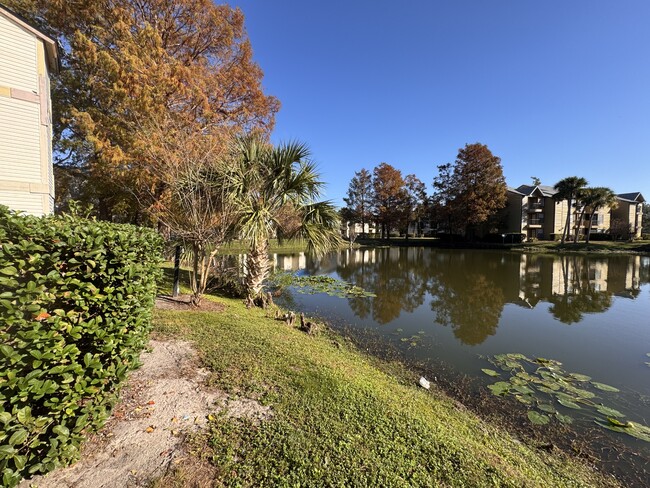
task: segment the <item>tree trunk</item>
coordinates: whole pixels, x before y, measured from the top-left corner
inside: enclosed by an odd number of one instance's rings
[[[193,258],[190,283],[192,294],[190,301],[193,306],[198,306],[200,303],[202,291],[200,288],[200,276],[201,272],[199,262],[200,264],[200,256],[202,253],[202,246],[195,242],[192,245]]]
[[[268,254],[268,240],[263,240],[256,246],[252,246],[248,255],[247,264],[247,273],[245,279],[245,284],[247,296],[246,303],[249,308],[255,305],[255,300],[261,296],[264,279],[265,281],[270,265]]]
[[[592,210],[591,217],[588,224],[585,243],[586,241],[587,245],[590,241],[590,236],[591,230],[593,223],[594,214],[598,211],[598,207],[594,207]]]
[[[561,244],[564,244],[567,236],[569,235],[570,229],[571,208],[572,200],[570,197],[568,200],[567,198],[568,205],[567,214],[567,218],[565,223],[565,227],[563,231],[561,242]]]
[[[584,217],[584,215],[586,212],[586,205],[582,210],[578,219],[576,223],[576,227],[574,235],[574,242],[577,243],[579,242],[579,236],[581,225],[583,221]]]

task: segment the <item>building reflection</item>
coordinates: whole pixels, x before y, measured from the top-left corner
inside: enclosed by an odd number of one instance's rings
[[[305,269],[306,267],[306,254],[303,252],[292,254],[281,254],[275,253],[271,255],[273,270],[276,271],[289,271],[293,272]]]

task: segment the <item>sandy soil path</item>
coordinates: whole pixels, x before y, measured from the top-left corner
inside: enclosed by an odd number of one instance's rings
[[[187,435],[206,426],[209,415],[225,408],[229,415],[264,419],[271,415],[270,409],[252,400],[229,400],[227,394],[204,387],[207,371],[199,366],[197,356],[190,343],[181,341],[164,341],[151,340],[150,351],[142,353],[143,366],[131,374],[120,395],[120,400],[107,424],[86,443],[79,461],[72,466],[23,481],[19,487],[58,488],[64,487],[87,488],[111,488],[148,486],[152,480],[165,474],[169,468],[183,462],[188,455],[182,444]]]

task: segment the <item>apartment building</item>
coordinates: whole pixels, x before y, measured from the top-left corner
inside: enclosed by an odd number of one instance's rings
[[[613,222],[615,221],[628,231],[629,238],[640,238],[642,233],[642,226],[643,204],[645,200],[641,193],[637,192],[633,193],[626,193],[617,195],[618,206],[611,211],[611,217]]]
[[[642,224],[642,206],[645,201],[640,193],[626,193],[617,196],[618,206],[614,208],[602,208],[594,212],[583,208],[579,202],[573,202],[570,209],[567,200],[556,200],[557,191],[553,187],[545,185],[522,185],[516,188],[507,189],[507,205],[501,216],[505,233],[519,233],[524,235],[526,240],[552,240],[561,236],[565,227],[568,213],[570,214],[569,221],[570,235],[574,236],[577,230],[580,238],[584,238],[591,222],[591,235],[609,233],[614,221],[624,228],[629,228],[629,233],[625,237],[640,237]]]
[[[524,235],[527,240],[537,239],[544,240],[553,239],[555,235],[561,234],[565,223],[568,210],[568,201],[556,201],[553,197],[557,193],[552,187],[544,185],[522,185],[516,188],[507,188],[507,204],[504,214],[506,225],[505,233],[519,233]]]

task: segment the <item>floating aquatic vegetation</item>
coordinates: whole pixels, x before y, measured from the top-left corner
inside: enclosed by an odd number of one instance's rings
[[[399,340],[402,342],[408,342],[410,347],[415,347],[419,345],[419,341],[421,340],[422,336],[420,335],[413,335],[410,337],[403,337]]]
[[[612,431],[624,433],[641,440],[650,442],[650,427],[634,422],[625,420],[625,414],[600,402],[599,397],[603,392],[611,394],[619,392],[619,388],[595,381],[585,374],[565,372],[560,361],[540,357],[531,358],[519,353],[507,353],[486,358],[496,369],[483,368],[482,372],[490,377],[499,378],[495,383],[488,385],[488,389],[496,396],[511,396],[529,408],[527,415],[529,420],[535,425],[546,425],[553,418],[562,423],[573,423],[573,412],[593,415],[595,424]]]
[[[300,276],[290,273],[278,273],[271,278],[270,283],[271,287],[282,288],[290,286],[296,289],[299,293],[310,294],[324,293],[333,296],[344,298],[353,298],[376,297],[376,295],[348,282],[324,275],[314,276]]]

